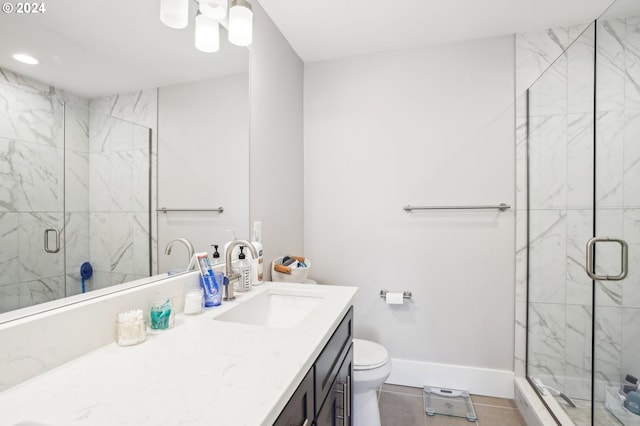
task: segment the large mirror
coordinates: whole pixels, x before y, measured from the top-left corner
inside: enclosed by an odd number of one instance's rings
[[[249,102],[249,50],[229,44],[222,26],[218,53],[202,53],[193,46],[197,2],[190,2],[189,26],[181,30],[170,29],[160,22],[159,0],[129,1],[122,0],[96,1],[59,0],[44,3],[38,14],[0,13],[0,236],[0,322],[6,312],[41,304],[44,309],[55,304],[55,300],[151,276],[153,280],[166,277],[166,271],[183,269],[189,264],[186,247],[174,246],[171,255],[164,254],[168,242],[179,237],[190,239],[196,251],[211,251],[211,244],[223,244],[230,239],[229,229],[234,229],[239,237],[249,237]],[[15,53],[28,53],[40,61],[37,65],[24,64],[12,59]]]

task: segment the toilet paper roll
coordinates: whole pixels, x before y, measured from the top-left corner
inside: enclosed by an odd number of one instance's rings
[[[385,298],[387,304],[403,304],[404,299],[403,297],[403,293],[401,292],[387,292]]]

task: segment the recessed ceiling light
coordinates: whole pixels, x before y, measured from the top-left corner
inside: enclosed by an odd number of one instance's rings
[[[29,55],[25,54],[14,54],[13,57],[16,60],[23,63],[31,65],[35,65],[39,63],[39,61],[35,58]]]

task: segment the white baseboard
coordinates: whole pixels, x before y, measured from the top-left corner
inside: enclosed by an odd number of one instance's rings
[[[435,387],[468,390],[471,394],[514,399],[514,371],[499,370],[415,361],[399,359],[392,359],[392,371],[386,383],[415,387],[431,386]]]

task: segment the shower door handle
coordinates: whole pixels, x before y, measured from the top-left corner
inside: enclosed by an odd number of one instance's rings
[[[44,250],[48,253],[58,253],[60,250],[60,231],[56,228],[48,228],[44,230]],[[55,234],[55,248],[50,250],[49,245],[49,233],[52,232]]]
[[[587,242],[586,249],[586,271],[590,278],[594,280],[607,281],[616,281],[623,280],[628,275],[628,244],[624,240],[616,238],[606,237],[594,237]],[[595,245],[598,242],[614,242],[620,244],[621,248],[621,270],[620,274],[611,276],[607,275],[597,275],[594,271],[594,264],[593,264]]]

